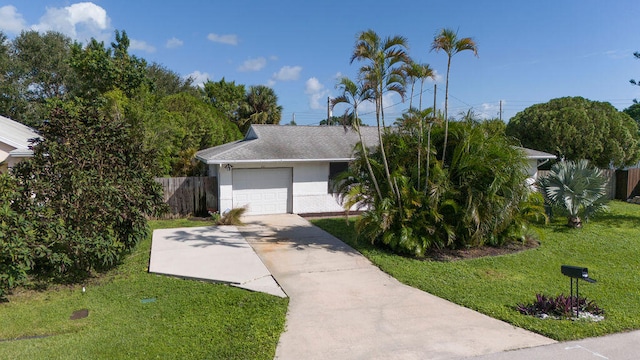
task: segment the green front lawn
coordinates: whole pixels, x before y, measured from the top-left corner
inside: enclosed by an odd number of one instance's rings
[[[328,219],[314,220],[314,224],[333,234],[357,249],[383,270],[404,283],[499,319],[558,340],[568,340],[596,336],[640,328],[640,206],[621,202],[611,202],[610,207],[611,211],[588,222],[583,229],[567,229],[564,218],[544,227],[539,228],[541,244],[538,248],[514,254],[468,260],[445,262],[412,259],[392,254],[374,247],[364,238],[357,241],[352,221],[347,225],[344,219]],[[597,280],[596,284],[580,283],[580,295],[596,301],[599,306],[605,310],[605,320],[599,323],[564,320],[543,320],[521,314],[513,308],[519,303],[531,303],[537,293],[556,295],[562,293],[570,295],[570,280],[561,274],[560,267],[564,264],[588,267],[590,277]]]
[[[168,358],[191,359],[272,359],[280,334],[283,330],[288,300],[223,285],[167,277],[147,273],[151,241],[151,236],[137,247],[120,267],[86,284],[86,293],[81,293],[82,286],[62,287],[42,292],[21,291],[10,297],[10,302],[0,304],[0,359],[50,359],[54,358],[93,359],[129,359]],[[150,222],[153,229],[162,228],[211,225],[202,221],[170,220]],[[73,312],[81,309],[89,309],[89,317],[77,320],[68,319]],[[14,338],[43,337],[18,340]]]

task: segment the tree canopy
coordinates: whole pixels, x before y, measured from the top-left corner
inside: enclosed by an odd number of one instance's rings
[[[609,103],[605,102],[592,101],[581,97],[564,97],[550,100],[546,103],[533,105],[520,112],[508,123],[506,131],[507,135],[515,137],[520,140],[522,146],[556,154],[568,160],[576,160],[587,159],[600,168],[620,167],[636,163],[640,157],[640,151],[638,129],[636,122],[628,115],[619,111]]]

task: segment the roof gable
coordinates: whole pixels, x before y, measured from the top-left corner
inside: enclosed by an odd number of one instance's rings
[[[4,143],[16,149],[28,150],[31,144],[28,140],[39,137],[39,135],[31,128],[20,123],[3,116],[0,116],[0,142]]]

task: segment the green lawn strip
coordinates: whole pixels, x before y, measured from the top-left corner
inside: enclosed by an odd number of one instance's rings
[[[150,237],[138,245],[119,267],[86,284],[86,293],[82,293],[81,286],[65,287],[41,292],[23,291],[11,297],[8,303],[0,304],[0,339],[12,339],[36,336],[48,336],[41,338],[0,342],[0,359],[34,359],[67,358],[90,359],[170,358],[272,359],[280,334],[283,330],[288,300],[223,285],[174,278],[147,273],[151,241]],[[152,228],[161,228],[211,225],[211,223],[189,220],[151,221]],[[77,320],[69,320],[72,312],[80,309],[89,309],[89,317]]]
[[[356,240],[356,234],[353,227],[353,220],[347,225],[344,219],[323,219],[313,221],[316,225],[337,236],[357,249],[383,270],[404,283],[499,319],[558,340],[570,340],[607,334],[640,328],[640,275],[638,271],[640,259],[640,206],[619,202],[611,202],[610,212],[588,222],[583,229],[568,229],[565,225],[566,219],[558,219],[552,224],[538,229],[541,235],[541,247],[514,254],[461,261],[443,262],[406,258],[375,248],[365,239]],[[536,293],[555,295],[562,293],[569,295],[571,281],[560,273],[560,267],[564,264],[588,267],[590,276],[599,282],[592,284],[580,282],[580,295],[596,301],[599,306],[605,310],[605,320],[597,323],[591,322],[563,320],[544,320],[520,314],[514,307],[520,303],[529,303],[533,301]]]

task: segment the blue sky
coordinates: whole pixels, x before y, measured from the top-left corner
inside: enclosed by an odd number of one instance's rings
[[[621,110],[631,105],[634,98],[640,99],[640,87],[629,85],[629,79],[640,79],[640,62],[631,55],[640,49],[638,22],[640,15],[640,1],[553,0],[549,1],[367,1],[232,1],[178,1],[120,0],[84,2],[48,0],[10,1],[0,0],[0,29],[11,38],[28,29],[60,31],[79,41],[85,41],[91,37],[110,43],[115,29],[126,30],[132,41],[130,52],[166,67],[184,76],[193,76],[199,81],[224,79],[247,85],[268,85],[274,89],[283,108],[282,124],[294,118],[299,125],[313,125],[325,118],[327,97],[338,95],[334,87],[340,75],[355,78],[358,66],[349,62],[357,33],[371,28],[382,36],[400,35],[408,38],[411,56],[417,61],[430,64],[438,73],[437,107],[444,106],[444,80],[447,56],[443,53],[429,52],[433,37],[443,26],[458,29],[460,37],[472,37],[478,42],[479,58],[468,52],[461,52],[452,59],[449,114],[454,115],[471,109],[483,117],[497,117],[501,100],[505,121],[528,106],[562,96],[582,96],[593,100],[608,101]],[[392,95],[385,102],[387,119],[395,119],[409,104]],[[430,105],[433,101],[433,82],[426,84],[423,101]],[[375,123],[371,107],[362,110],[365,123]],[[336,116],[344,110],[336,108]]]

